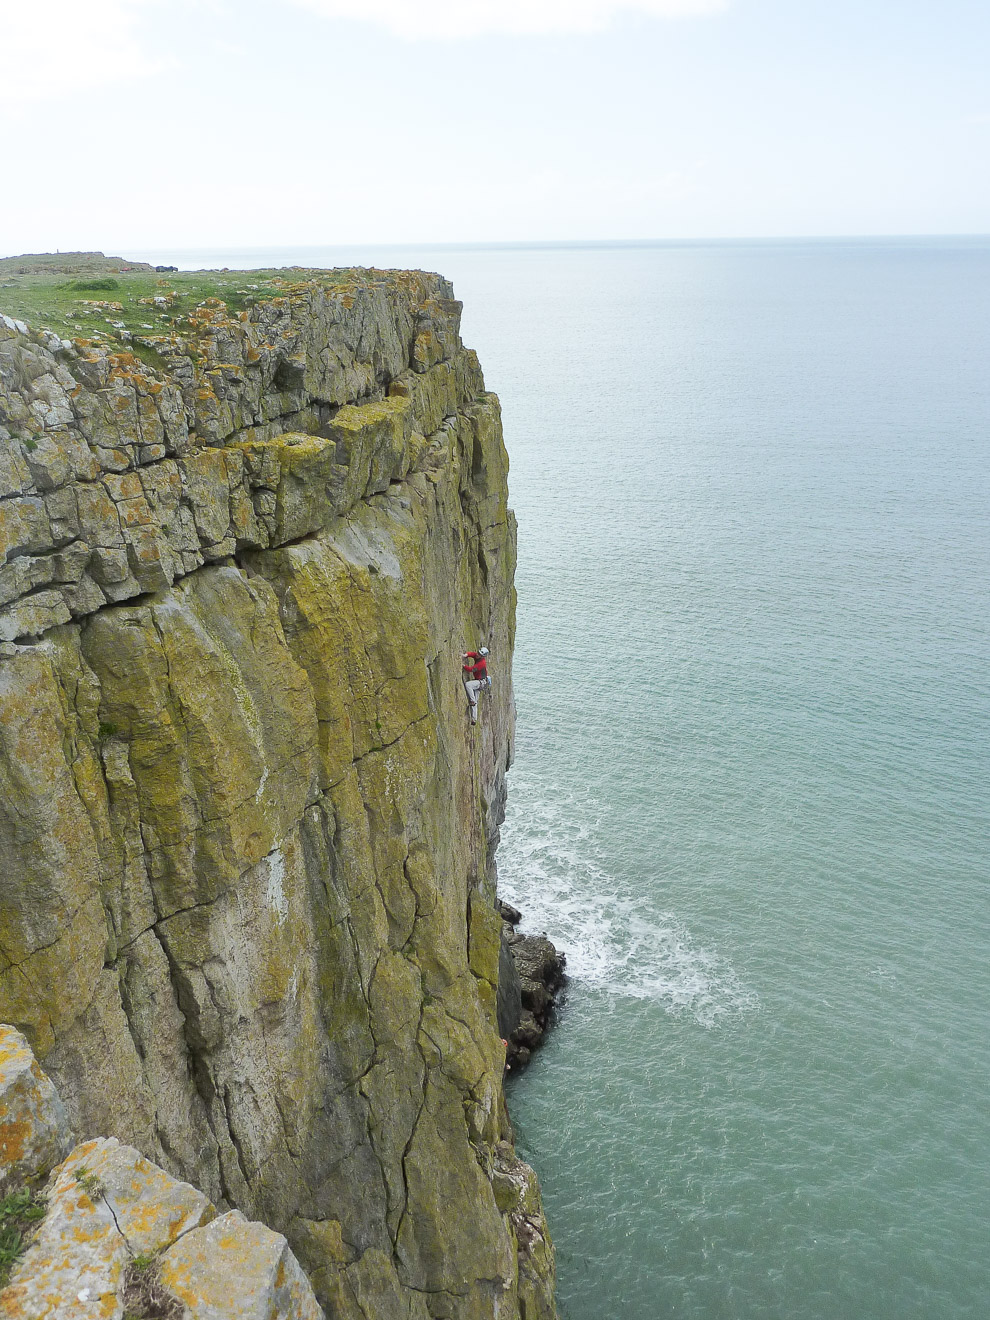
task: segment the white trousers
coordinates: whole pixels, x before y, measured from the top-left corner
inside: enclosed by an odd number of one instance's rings
[[[479,692],[488,686],[487,680],[480,680],[474,679],[468,681],[464,684],[468,699],[471,722],[476,724],[477,720],[477,701]]]

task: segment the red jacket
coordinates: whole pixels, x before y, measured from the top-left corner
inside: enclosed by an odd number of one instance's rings
[[[476,652],[467,652],[462,667],[465,677],[469,675],[475,679],[484,680],[487,676],[487,658]]]

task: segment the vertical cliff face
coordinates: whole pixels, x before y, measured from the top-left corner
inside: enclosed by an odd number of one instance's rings
[[[77,1133],[124,1140],[212,1198],[286,1234],[329,1314],[360,1319],[552,1316],[552,1257],[532,1172],[514,1158],[501,1089],[504,1050],[494,1023],[501,926],[494,905],[494,855],[511,752],[514,530],[497,402],[458,336],[459,309],[445,280],[420,274],[352,272],[302,279],[236,316],[215,299],[135,356],[104,342],[69,341],[4,318],[0,335],[0,1018],[23,1031],[62,1095]],[[468,724],[459,674],[460,649],[488,644],[496,683],[475,729]]]

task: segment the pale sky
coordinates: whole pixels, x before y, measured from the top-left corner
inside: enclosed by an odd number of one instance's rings
[[[0,0],[0,253],[93,247],[116,253],[153,248],[774,236],[790,235],[986,233],[990,227],[990,0],[195,0]]]

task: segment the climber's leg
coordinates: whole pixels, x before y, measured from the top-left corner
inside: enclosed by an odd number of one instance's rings
[[[469,680],[464,685],[469,705],[469,712],[472,724],[477,723],[477,709],[478,693],[484,685],[481,680]]]

